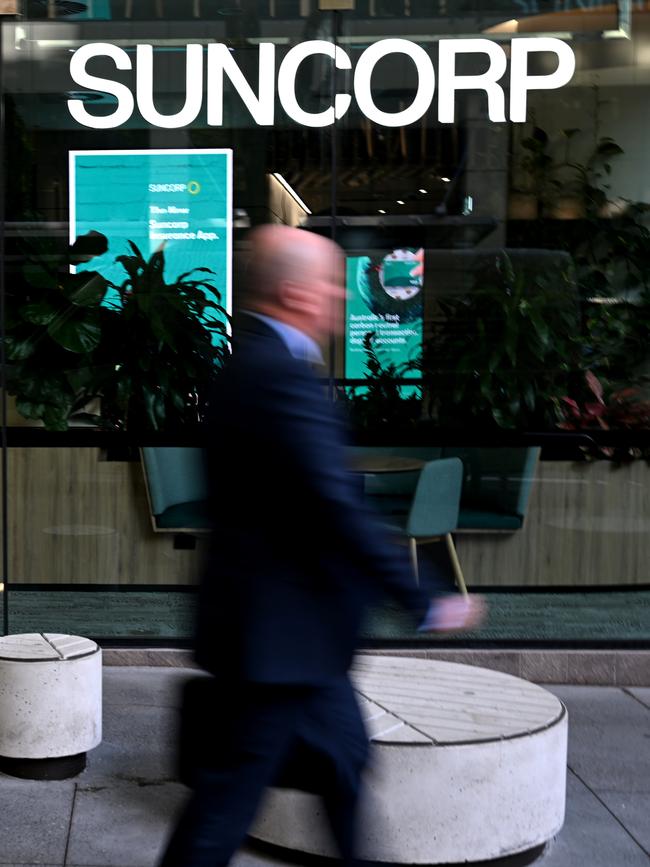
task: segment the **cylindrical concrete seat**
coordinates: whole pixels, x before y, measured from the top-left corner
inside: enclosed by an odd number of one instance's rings
[[[370,861],[410,864],[440,864],[493,859],[529,850],[546,842],[559,831],[564,821],[568,722],[566,709],[552,693],[519,678],[473,666],[408,658],[362,656],[353,668],[353,680],[374,748],[361,813],[360,858]],[[319,798],[302,792],[271,789],[251,836],[290,850],[326,856],[335,855]]]
[[[10,635],[0,639],[0,771],[23,777],[49,779],[60,779],[80,772],[85,766],[85,753],[100,743],[102,734],[102,671],[101,650],[95,642],[83,637],[48,633]]]

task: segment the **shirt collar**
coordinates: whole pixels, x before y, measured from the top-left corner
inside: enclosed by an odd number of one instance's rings
[[[247,314],[263,322],[276,332],[294,358],[314,364],[324,365],[323,355],[320,348],[316,341],[302,331],[293,326],[269,316],[252,311],[246,310]]]

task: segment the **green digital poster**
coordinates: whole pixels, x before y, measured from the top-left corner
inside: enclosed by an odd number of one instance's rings
[[[121,285],[127,276],[117,257],[131,252],[129,242],[135,243],[147,260],[159,249],[164,253],[166,280],[170,282],[195,268],[208,268],[214,273],[201,278],[209,277],[219,295],[219,303],[231,312],[232,236],[232,151],[228,149],[170,149],[166,150],[118,150],[70,151],[69,156],[70,244],[82,244],[92,252],[76,268],[76,272],[93,271],[112,283]],[[103,303],[110,306],[120,304],[119,293],[109,288]]]
[[[419,371],[404,371],[401,366],[418,358],[421,354],[423,326],[423,299],[424,253],[423,249],[401,248],[377,255],[349,256],[346,263],[346,281],[347,291],[345,376],[351,379],[362,379],[366,372],[366,354],[364,350],[364,339],[369,332],[374,334],[373,344],[383,364],[395,364],[400,375],[406,378],[420,379]]]

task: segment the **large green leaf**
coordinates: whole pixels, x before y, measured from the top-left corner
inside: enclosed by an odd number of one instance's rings
[[[146,263],[138,246],[133,242],[129,240],[128,243],[130,247],[133,252],[135,257],[139,262],[140,264],[145,265]]]
[[[68,297],[75,305],[85,307],[94,307],[101,303],[106,293],[108,286],[107,281],[98,274],[94,273],[88,275],[80,274],[66,293]]]
[[[21,416],[28,419],[38,420],[42,419],[46,409],[46,405],[42,403],[36,403],[28,400],[16,399],[16,409]]]
[[[49,335],[62,347],[74,353],[84,353],[89,352],[96,348],[100,342],[102,333],[97,317],[79,312],[64,319],[57,319],[48,328]]]
[[[526,405],[531,412],[535,410],[536,396],[535,389],[533,383],[529,382],[524,385],[524,400]]]
[[[620,155],[624,153],[624,151],[612,138],[602,138],[596,149],[596,153],[600,156],[609,157]]]
[[[36,347],[36,342],[35,335],[23,336],[19,336],[7,334],[5,338],[6,354],[8,360],[14,362],[24,361],[33,355]]]
[[[66,378],[71,387],[74,392],[82,391],[91,388],[97,379],[97,373],[96,368],[89,366],[86,366],[66,371]]]
[[[47,406],[43,415],[43,421],[46,428],[51,431],[64,431],[68,429],[68,423],[69,407],[65,407]]]
[[[21,307],[19,312],[23,320],[32,324],[41,325],[48,325],[56,316],[59,311],[59,306],[44,298],[43,300],[26,304]]]
[[[40,376],[24,374],[16,383],[15,390],[20,399],[33,403],[44,403],[54,405],[69,405],[72,398],[71,392],[66,379],[56,373],[48,375],[44,372]]]
[[[46,266],[36,261],[31,261],[26,263],[23,269],[23,276],[29,285],[41,289],[53,289],[57,287],[58,283],[57,276],[50,271]]]
[[[551,340],[549,328],[546,322],[539,313],[538,311],[531,309],[529,313],[530,318],[535,328],[538,337],[543,347],[548,348]]]

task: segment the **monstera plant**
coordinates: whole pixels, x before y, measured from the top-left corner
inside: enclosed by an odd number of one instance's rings
[[[8,367],[7,384],[9,394],[15,396],[17,413],[27,419],[40,420],[51,430],[65,429],[71,416],[87,404],[95,395],[93,387],[93,355],[101,341],[103,317],[100,306],[106,287],[105,281],[92,274],[82,277],[69,274],[66,260],[52,250],[44,248],[27,260],[20,276],[16,276],[8,287],[6,301],[5,344]]]
[[[54,267],[43,257],[34,258],[24,266],[24,284],[11,294],[7,307],[6,348],[10,371],[7,390],[16,397],[16,410],[28,419],[40,419],[49,430],[65,430],[73,416],[112,430],[167,430],[201,421],[210,386],[227,352],[226,316],[212,270],[200,267],[167,283],[164,271],[164,252],[157,252],[147,261],[136,245],[130,242],[130,254],[117,258],[124,270],[124,281],[116,285],[91,270],[70,276],[67,267]],[[83,409],[95,398],[101,398],[100,414],[83,416]],[[116,301],[104,303],[108,292]]]

